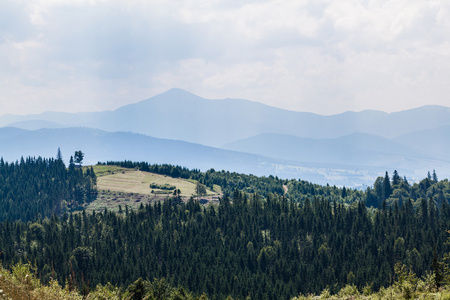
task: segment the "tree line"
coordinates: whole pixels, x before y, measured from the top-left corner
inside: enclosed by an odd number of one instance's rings
[[[231,195],[236,189],[250,194],[257,193],[262,197],[266,197],[271,194],[283,196],[292,201],[302,203],[308,198],[322,197],[332,202],[350,204],[357,202],[364,201],[367,207],[380,208],[393,205],[397,202],[400,207],[406,201],[412,200],[414,208],[419,205],[421,199],[432,199],[436,206],[440,206],[444,200],[450,201],[450,184],[447,178],[439,181],[435,171],[427,173],[424,179],[411,184],[405,177],[401,177],[395,169],[390,177],[388,172],[376,179],[373,185],[363,190],[327,185],[323,186],[299,179],[282,179],[275,176],[258,176],[226,171],[217,171],[213,169],[202,172],[200,170],[166,164],[150,164],[146,162],[118,161],[109,161],[101,164],[114,165],[129,168],[136,168],[142,171],[154,173],[178,178],[193,179],[213,190],[215,185],[219,186],[223,193]]]
[[[53,214],[61,215],[65,211],[70,208],[77,207],[85,203],[96,199],[96,177],[92,167],[83,172],[82,168],[77,168],[72,163],[67,169],[61,158],[53,159],[55,158],[29,157],[25,158],[21,157],[20,161],[9,163],[0,158],[0,221],[7,220],[14,220],[31,221],[40,218],[49,217]]]

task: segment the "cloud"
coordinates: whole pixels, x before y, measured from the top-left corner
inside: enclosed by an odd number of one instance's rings
[[[450,2],[443,0],[428,1],[420,0],[369,0],[365,1],[349,0],[336,1],[322,0],[213,1],[188,0],[120,1],[83,1],[38,0],[34,1],[9,1],[0,3],[0,112],[27,113],[48,110],[83,111],[111,109],[146,98],[173,87],[179,87],[209,98],[238,97],[285,108],[328,114],[350,110],[377,109],[392,111],[428,104],[448,105],[450,57]]]

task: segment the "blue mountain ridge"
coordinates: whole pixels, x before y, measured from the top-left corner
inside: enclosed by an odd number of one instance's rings
[[[439,106],[426,106],[400,112],[388,113],[377,111],[346,112],[341,114],[326,116],[305,112],[296,112],[268,106],[260,103],[237,99],[209,100],[180,89],[173,89],[148,99],[127,105],[112,111],[72,113],[50,112],[25,116],[0,115],[0,126],[12,125],[31,131],[14,128],[0,128],[0,156],[13,160],[29,155],[54,156],[59,146],[66,154],[82,149],[86,154],[86,162],[95,163],[99,160],[143,160],[156,163],[168,163],[203,169],[214,168],[260,175],[275,175],[288,178],[314,179],[313,182],[352,186],[373,183],[374,179],[385,171],[402,170],[404,175],[413,178],[423,178],[427,171],[435,169],[443,176],[450,171],[450,160],[446,155],[450,150],[448,131],[450,124],[450,108]]]

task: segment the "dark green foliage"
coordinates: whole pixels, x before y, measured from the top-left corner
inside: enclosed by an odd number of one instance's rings
[[[442,263],[438,260],[436,248],[434,246],[433,256],[432,267],[434,275],[435,285],[438,290],[443,282],[443,275],[441,270],[442,268]]]
[[[220,185],[225,192],[218,206],[203,207],[192,198],[188,202],[174,201],[180,195],[175,192],[174,198],[167,201],[154,203],[132,210],[127,206],[115,213],[106,210],[100,212],[56,215],[27,222],[6,220],[0,223],[0,249],[4,266],[8,267],[20,261],[34,263],[39,277],[46,283],[52,277],[84,292],[90,287],[110,282],[126,290],[132,299],[141,299],[144,294],[156,298],[170,295],[175,299],[191,298],[185,290],[191,290],[196,297],[204,293],[212,298],[223,299],[230,295],[241,300],[249,295],[252,299],[288,299],[299,294],[318,293],[328,286],[335,293],[348,283],[361,288],[369,284],[375,290],[390,284],[395,272],[395,265],[408,265],[420,278],[426,271],[445,272],[439,261],[449,250],[446,242],[450,225],[449,184],[446,180],[435,182],[427,178],[412,186],[397,174],[389,197],[385,200],[388,175],[377,179],[378,186],[363,191],[316,185],[300,180],[283,180],[273,176],[261,177],[212,170],[202,172],[169,166],[130,165],[134,167],[143,167],[195,179],[207,186]],[[95,178],[91,168],[82,173],[80,168],[62,169],[62,174]],[[31,182],[38,181],[42,173],[32,171],[27,179]],[[380,210],[366,207],[368,201],[382,207]],[[264,196],[249,191],[262,191]],[[413,190],[417,198],[409,197]],[[146,278],[159,278],[150,282]]]
[[[170,190],[172,190],[176,189],[176,186],[173,186],[169,184],[165,184],[161,185],[155,183],[151,183],[149,187],[152,189]]]
[[[410,202],[371,215],[362,201],[349,206],[319,198],[307,199],[302,206],[281,196],[269,196],[265,199],[236,191],[231,199],[225,197],[217,208],[211,207],[205,208],[192,199],[186,203],[175,204],[171,201],[144,206],[136,211],[131,210],[121,215],[105,211],[89,215],[84,213],[40,220],[34,223],[10,222],[0,223],[0,247],[4,254],[4,265],[10,265],[19,261],[35,262],[40,278],[46,282],[53,274],[63,284],[73,271],[74,285],[81,289],[89,282],[89,286],[107,282],[124,287],[136,283],[128,289],[138,300],[140,291],[148,289],[144,281],[136,282],[137,278],[167,278],[164,282],[155,281],[153,290],[164,292],[165,286],[182,286],[198,295],[205,293],[214,298],[244,298],[250,294],[252,298],[287,299],[300,293],[318,293],[329,285],[335,292],[350,282],[361,288],[370,282],[374,289],[389,285],[396,263],[409,264],[414,263],[414,270],[419,277],[432,268],[433,257],[440,257],[448,250],[445,241],[447,237],[446,228],[450,228],[448,208],[435,216],[434,226],[422,222],[422,211],[414,210]],[[436,254],[432,253],[436,244]]]
[[[393,176],[392,179],[392,185],[394,188],[398,186],[400,184],[401,180],[401,179],[397,171],[398,170],[394,170]]]
[[[198,182],[197,181],[196,188],[196,192],[197,196],[202,196],[207,194],[206,187],[202,184]]]
[[[386,171],[383,183],[383,200],[387,199],[391,194],[392,192],[390,180],[388,173]]]
[[[149,288],[147,286],[149,285],[141,278],[139,278],[133,283],[128,286],[127,291],[128,294],[131,300],[142,300],[144,297],[148,292]]]
[[[140,278],[136,280],[136,281],[129,285],[123,296],[125,300],[126,299],[139,300],[145,299],[160,300],[186,300],[203,299],[202,296],[198,297],[194,297],[191,293],[187,291],[182,287],[180,286],[177,288],[172,287],[169,282],[167,282],[165,278],[159,279],[155,279],[152,281],[144,280]]]
[[[82,164],[82,162],[84,158],[84,154],[80,149],[79,151],[75,151],[74,160],[74,162],[78,164],[80,167]]]
[[[72,168],[66,169],[62,159],[47,159],[39,157],[35,158],[28,157],[14,163],[10,163],[0,160],[0,220],[20,220],[27,221],[50,216],[53,214],[62,214],[66,208],[78,206],[86,202],[90,202],[96,198],[96,177],[91,167],[84,173],[79,167],[78,169]]]
[[[433,175],[432,179],[434,183],[437,183],[438,182],[438,178],[436,173],[434,169],[433,171]]]

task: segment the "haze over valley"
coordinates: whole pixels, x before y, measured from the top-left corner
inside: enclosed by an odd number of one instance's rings
[[[299,178],[321,184],[329,183],[343,186],[358,187],[372,184],[375,178],[395,169],[412,180],[422,177],[434,169],[442,176],[450,176],[450,161],[447,155],[450,151],[450,108],[441,106],[426,106],[394,113],[375,111],[349,112],[328,116],[284,110],[245,100],[235,99],[212,100],[203,98],[181,89],[173,89],[148,99],[121,107],[113,111],[74,113],[46,112],[32,115],[0,115],[0,152],[5,159],[12,161],[24,156],[54,156],[58,147],[68,155],[81,148],[86,154],[86,163],[95,165],[98,161],[119,160],[147,161],[153,163],[167,163],[205,170],[212,168],[265,176],[274,175],[284,178]]]

